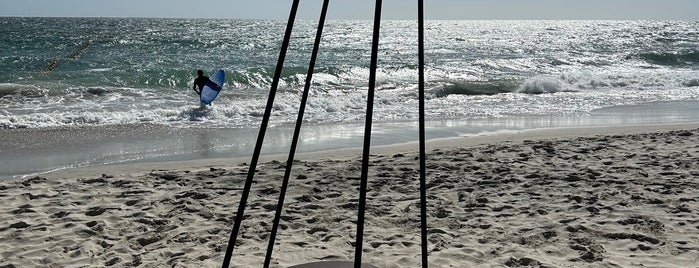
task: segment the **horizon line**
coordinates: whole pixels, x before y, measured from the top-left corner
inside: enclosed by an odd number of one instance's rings
[[[426,19],[426,21],[695,21],[699,21],[699,19],[658,18],[494,18],[490,19],[484,18],[442,18],[438,19]],[[91,18],[114,19],[182,19],[205,20],[285,20],[280,18],[233,18],[211,17],[183,17],[151,16],[147,17],[135,16],[43,16],[27,15],[23,16],[13,15],[0,15],[0,18]],[[370,21],[373,19],[367,18],[354,19],[346,18],[327,19],[330,21]],[[405,19],[401,18],[397,19],[392,19],[382,19],[382,21],[408,21],[417,20],[417,18],[413,19]],[[314,21],[317,19],[310,19],[302,18],[298,21]]]

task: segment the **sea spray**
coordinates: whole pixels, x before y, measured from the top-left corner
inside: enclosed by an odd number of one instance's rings
[[[570,86],[565,84],[560,80],[554,77],[544,76],[542,77],[537,77],[529,79],[522,84],[517,90],[518,93],[535,94],[553,93],[567,91],[571,91]]]

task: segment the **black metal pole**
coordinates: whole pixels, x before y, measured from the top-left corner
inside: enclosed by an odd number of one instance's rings
[[[294,0],[290,13],[283,42],[275,72],[263,118],[251,162],[236,216],[234,226],[230,236],[222,267],[229,268],[231,258],[243,218],[248,196],[250,191],[257,163],[259,159],[260,153],[273,105],[285,58],[299,3],[299,0]]]
[[[314,45],[304,88],[294,132],[290,150],[287,162],[285,169],[285,173],[282,185],[280,191],[280,195],[277,207],[270,238],[263,267],[267,268],[270,264],[275,241],[280,219],[283,209],[284,202],[292,167],[297,145],[308,95],[311,85],[312,77],[319,48],[327,10],[329,0],[324,0],[318,26]]]
[[[378,57],[378,47],[379,43],[382,0],[376,0],[372,46],[367,102],[367,107],[363,149],[362,166],[360,188],[357,228],[355,250],[355,255],[354,268],[361,268],[362,247],[363,239],[366,202],[366,191],[368,178],[368,167],[370,152],[371,131],[372,127],[373,109],[374,95],[376,80],[376,73]]]
[[[424,11],[423,0],[418,0],[418,48],[419,70],[419,147],[420,153],[420,194],[421,216],[421,237],[422,259],[422,268],[428,268],[427,233],[427,221],[426,186],[426,168],[425,137],[425,118],[424,69]]]

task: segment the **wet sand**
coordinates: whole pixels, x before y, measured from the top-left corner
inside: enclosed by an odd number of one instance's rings
[[[109,164],[199,160],[203,159],[212,160],[218,158],[248,158],[252,153],[258,132],[257,128],[209,128],[196,125],[170,126],[144,123],[140,124],[93,126],[75,126],[29,129],[0,129],[0,179],[61,169]],[[675,101],[610,107],[595,110],[588,116],[516,117],[426,121],[426,136],[430,140],[498,133],[519,132],[530,129],[563,128],[597,128],[601,126],[614,126],[691,123],[699,121],[699,101]],[[333,124],[305,124],[302,129],[297,152],[313,152],[362,147],[364,124],[359,122]],[[373,125],[372,146],[378,146],[404,143],[417,140],[417,122],[378,122]],[[294,126],[281,125],[268,128],[262,153],[268,155],[288,153]]]

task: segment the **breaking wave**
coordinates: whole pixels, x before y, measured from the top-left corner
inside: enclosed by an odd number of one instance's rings
[[[640,57],[647,62],[653,64],[667,66],[679,66],[692,65],[699,64],[699,51],[690,51],[692,52],[676,53],[646,53],[640,54]]]
[[[486,96],[495,95],[505,93],[540,94],[562,92],[568,92],[573,91],[572,86],[554,77],[535,77],[523,80],[506,80],[484,81],[468,81],[452,82],[448,85],[433,91],[434,96],[438,98],[451,95]]]
[[[498,80],[496,81],[471,81],[451,82],[451,84],[435,90],[432,93],[437,97],[445,97],[449,95],[495,95],[497,94],[514,92],[519,86],[520,82],[513,80]]]
[[[568,92],[573,91],[569,85],[558,79],[550,77],[536,77],[526,81],[521,85],[519,87],[516,92],[520,93],[531,94],[541,94],[561,92]]]

